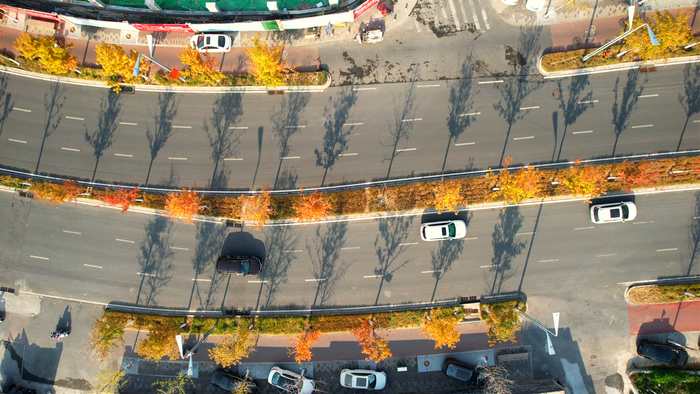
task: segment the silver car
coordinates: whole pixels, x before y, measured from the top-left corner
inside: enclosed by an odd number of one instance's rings
[[[632,220],[637,216],[637,210],[635,204],[631,202],[619,202],[617,203],[593,205],[590,210],[590,216],[593,223],[599,223],[624,222],[628,220]]]
[[[232,40],[229,35],[221,34],[199,34],[192,37],[190,41],[190,46],[195,49],[197,49],[201,52],[206,53],[221,53],[230,52],[232,45]]]
[[[466,237],[467,231],[467,227],[465,222],[461,220],[447,220],[449,221],[444,221],[428,223],[423,223],[420,228],[421,239],[425,241],[436,241],[457,239]]]
[[[340,376],[340,382],[342,387],[369,390],[382,390],[386,384],[386,375],[384,372],[362,369],[342,369]]]

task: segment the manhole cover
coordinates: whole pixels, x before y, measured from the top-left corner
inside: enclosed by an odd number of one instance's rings
[[[281,54],[282,59],[285,60],[286,60],[288,55],[287,51],[283,51]]]
[[[580,45],[582,43],[582,39],[579,37],[574,37],[572,41],[574,45]]]
[[[562,91],[560,89],[556,89],[552,91],[553,98],[558,100],[561,99],[562,95]]]
[[[424,365],[425,367],[429,367],[430,365],[431,364],[429,360],[425,360],[427,361],[424,361]]]

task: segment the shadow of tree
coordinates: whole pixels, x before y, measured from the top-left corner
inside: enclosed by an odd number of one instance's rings
[[[228,276],[217,274],[214,265],[219,256],[222,246],[227,235],[227,228],[219,224],[204,222],[198,222],[196,225],[196,244],[194,254],[192,258],[192,266],[195,273],[188,310],[192,310],[193,299],[195,299],[199,309],[204,310],[210,310],[218,300],[214,296]],[[200,283],[197,279],[205,273],[209,274],[206,279],[209,279],[208,288],[205,286],[200,287]]]
[[[460,73],[460,78],[450,86],[450,94],[449,98],[450,110],[449,116],[447,122],[449,137],[444,159],[441,172],[444,172],[450,148],[453,142],[458,140],[459,136],[465,131],[476,118],[468,114],[474,105],[473,97],[480,91],[472,92],[473,82],[474,66],[471,52],[462,63]]]
[[[380,219],[379,224],[379,233],[375,240],[374,245],[379,265],[374,271],[375,275],[380,279],[380,283],[375,301],[375,305],[377,305],[382,291],[383,284],[391,282],[394,273],[407,264],[413,259],[409,258],[399,264],[398,260],[402,253],[407,250],[406,240],[410,232],[413,219],[413,217],[400,217],[396,218],[390,218]]]
[[[687,277],[691,275],[694,263],[700,253],[700,191],[695,194],[696,199],[695,203],[693,215],[690,216],[688,228],[688,239],[689,251],[688,266],[686,272],[684,273]]]
[[[612,109],[613,118],[612,122],[614,129],[615,137],[615,141],[612,153],[612,156],[615,156],[618,143],[621,134],[627,129],[630,117],[633,112],[639,97],[643,91],[643,86],[637,90],[637,86],[639,77],[639,69],[630,69],[627,74],[628,79],[626,85],[620,95],[620,88],[619,86],[620,78],[616,78],[615,86],[613,90],[615,98]]]
[[[65,88],[57,82],[50,85],[50,90],[44,94],[44,105],[46,110],[45,119],[45,128],[36,167],[34,173],[38,174],[42,155],[46,140],[53,134],[60,124],[62,118],[61,111],[66,99],[65,92]]]
[[[172,122],[177,113],[180,101],[177,95],[172,92],[159,93],[157,103],[157,110],[152,116],[154,120],[154,131],[152,132],[148,125],[146,134],[149,142],[149,146],[151,157],[145,183],[145,186],[148,186],[153,163],[157,156],[159,151],[163,148],[169,137],[172,132]]]
[[[12,100],[12,94],[6,92],[7,90],[9,79],[7,74],[2,74],[0,77],[0,101],[0,108],[2,108],[2,115],[0,115],[0,137],[4,128],[4,124],[6,120],[13,108],[14,104]]]
[[[540,53],[540,37],[543,29],[540,25],[532,27],[520,27],[519,43],[517,51],[506,45],[505,55],[511,66],[513,77],[505,78],[503,83],[495,84],[495,88],[503,98],[492,106],[508,124],[508,128],[501,157],[499,163],[503,163],[511,131],[515,123],[523,119],[530,111],[520,109],[526,97],[543,85],[542,80],[528,79],[527,74],[532,60]]]
[[[431,302],[434,301],[438,285],[441,280],[451,268],[452,263],[457,260],[458,260],[463,251],[464,243],[462,240],[454,240],[447,242],[440,242],[438,247],[431,251],[431,262],[433,269],[433,276],[435,279],[435,283],[431,298]]]
[[[555,128],[554,143],[554,147],[552,157],[552,162],[556,153],[556,161],[560,160],[565,139],[567,132],[569,126],[575,123],[578,118],[588,109],[593,107],[592,98],[593,94],[591,90],[583,96],[583,92],[590,83],[588,75],[576,75],[571,78],[571,82],[568,89],[568,100],[565,101],[563,91],[561,80],[557,81],[558,89],[561,93],[560,103],[559,108],[563,110],[564,128],[559,145],[559,150],[557,155],[557,137]]]
[[[311,243],[307,240],[306,245],[312,264],[311,272],[313,276],[317,281],[317,287],[313,302],[311,307],[322,306],[334,295],[333,290],[336,284],[342,277],[350,265],[343,262],[339,262],[340,258],[341,249],[346,243],[347,223],[341,222],[325,226],[328,230],[321,234],[321,226],[317,226],[315,236]]]
[[[244,133],[244,129],[238,129],[234,126],[239,120],[242,115],[241,94],[222,94],[214,103],[212,111],[212,116],[207,122],[206,120],[203,127],[207,135],[212,151],[211,157],[214,162],[214,169],[210,186],[211,190],[219,190],[227,188],[225,169],[222,167],[219,171],[219,166],[221,161],[228,157],[234,156],[241,137]]]
[[[145,237],[140,246],[141,252],[138,257],[139,267],[139,273],[142,277],[141,283],[137,294],[136,305],[143,304],[141,305],[152,306],[157,305],[155,298],[169,282],[173,276],[171,272],[173,267],[169,259],[173,257],[170,240],[172,227],[172,222],[168,219],[161,216],[157,216],[147,223],[145,227]],[[142,294],[144,294],[144,298],[142,302]]]
[[[323,187],[328,172],[332,168],[339,157],[347,148],[348,140],[354,129],[352,125],[345,126],[350,116],[350,110],[355,104],[357,100],[357,93],[350,87],[345,87],[340,89],[340,93],[335,101],[331,96],[324,110],[324,126],[326,130],[324,138],[323,150],[315,149],[314,152],[316,156],[316,165],[325,169],[321,185]]]
[[[266,245],[267,249],[266,260],[263,269],[259,275],[259,279],[261,284],[255,310],[259,310],[267,308],[273,305],[275,298],[281,284],[286,283],[288,279],[287,272],[291,263],[295,258],[295,250],[298,240],[293,234],[289,227],[272,227],[267,235],[267,240]],[[265,288],[267,293],[263,296]]]
[[[492,234],[492,246],[494,251],[494,255],[490,271],[494,273],[489,295],[501,293],[503,283],[515,274],[511,271],[511,263],[514,257],[520,254],[525,247],[525,243],[516,241],[516,235],[522,226],[523,217],[517,206],[514,207],[508,207],[499,213],[499,222],[494,226],[494,230]]]
[[[686,129],[690,119],[694,115],[700,112],[700,64],[687,64],[684,70],[684,82],[685,94],[679,94],[678,98],[686,113],[687,117],[682,131],[679,140],[677,151],[680,151]]]
[[[384,158],[381,162],[389,162],[386,179],[390,179],[391,170],[395,159],[401,152],[397,151],[401,142],[409,139],[415,122],[405,120],[413,119],[416,109],[414,108],[415,102],[415,87],[418,76],[418,71],[414,70],[414,72],[405,94],[401,94],[397,97],[394,97],[394,125],[390,127],[389,131],[390,135],[390,141],[386,144],[380,139],[381,146],[386,147],[391,147],[392,151],[389,158]]]
[[[284,96],[280,106],[279,111],[275,112],[274,107],[271,119],[273,124],[273,132],[278,139],[278,143],[280,150],[280,160],[273,189],[278,189],[278,181],[282,167],[282,163],[288,155],[291,150],[290,140],[293,135],[300,131],[303,125],[301,123],[305,107],[309,103],[311,96],[309,93],[300,93],[289,96]]]
[[[109,92],[102,99],[100,105],[100,111],[98,115],[98,128],[91,133],[85,125],[85,141],[93,148],[96,161],[91,180],[91,182],[94,182],[100,159],[104,153],[113,143],[114,134],[118,125],[122,104],[120,101],[120,95]]]

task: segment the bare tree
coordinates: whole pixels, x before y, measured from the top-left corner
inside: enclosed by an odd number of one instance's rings
[[[511,394],[512,392],[511,387],[514,382],[508,379],[508,372],[502,365],[488,366],[483,366],[481,365],[476,368],[479,373],[479,379],[483,381],[484,385],[484,393],[489,394]]]

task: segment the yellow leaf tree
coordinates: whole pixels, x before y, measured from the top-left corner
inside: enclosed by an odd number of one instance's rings
[[[457,206],[464,203],[464,199],[461,195],[461,184],[457,181],[442,181],[435,189],[435,197],[433,205],[440,215],[444,211],[452,211],[456,210]],[[455,215],[457,215],[458,211],[455,211]]]
[[[72,44],[65,45],[61,42],[57,41],[51,36],[32,36],[25,32],[15,42],[13,47],[20,52],[21,56],[30,61],[36,61],[40,68],[49,73],[54,74],[65,74],[77,68],[78,66],[78,60],[69,50],[73,48]]]
[[[179,350],[175,338],[179,331],[178,327],[168,324],[158,324],[150,327],[148,337],[139,341],[136,347],[136,352],[141,356],[148,360],[158,361],[167,356],[171,360],[175,360],[180,358]]]
[[[296,362],[300,364],[304,361],[310,361],[312,356],[312,351],[313,346],[319,339],[321,334],[320,330],[311,327],[307,324],[307,329],[302,333],[292,337],[290,335],[290,343],[292,347],[288,349],[289,355],[293,356]]]
[[[241,209],[241,219],[245,221],[253,222],[255,230],[260,230],[269,218],[271,211],[270,205],[271,203],[270,190],[263,186],[260,194],[255,196],[250,196],[242,195],[238,197]]]
[[[110,78],[109,86],[115,86],[115,91],[119,91],[118,86],[119,82],[128,83],[134,83],[139,80],[139,76],[133,76],[133,72],[139,55],[137,50],[132,49],[128,56],[120,45],[103,43],[96,46],[95,50],[96,54],[96,60]],[[139,75],[147,75],[150,64],[149,60],[142,57],[139,68]]]
[[[689,18],[691,14],[689,10],[682,11],[678,10],[675,16],[667,11],[661,12],[655,11],[652,18],[653,22],[640,14],[636,15],[632,26],[639,26],[645,23],[649,23],[654,33],[658,38],[660,45],[656,46],[651,45],[650,39],[647,30],[643,28],[638,30],[627,37],[625,47],[631,50],[644,59],[651,59],[664,58],[665,54],[676,51],[691,42],[693,36],[693,32],[688,22]]]
[[[513,161],[513,157],[507,157],[504,162],[504,168],[500,170],[497,176],[489,169],[489,177],[496,177],[498,189],[493,192],[491,198],[494,199],[502,199],[511,204],[518,204],[527,199],[540,196],[542,187],[539,177],[539,170],[529,166],[524,167],[515,172],[508,171],[508,167]]]
[[[392,356],[387,340],[378,335],[374,330],[374,323],[370,320],[364,319],[360,319],[360,325],[350,331],[358,340],[359,343],[362,348],[362,353],[367,355],[366,361],[373,360],[377,363],[384,359]]]
[[[252,39],[250,45],[246,44],[244,48],[245,53],[249,58],[246,62],[250,68],[250,72],[254,77],[257,84],[272,88],[282,85],[284,80],[284,74],[294,71],[295,66],[291,66],[282,58],[283,46],[276,44],[269,45],[261,40],[259,36]]]
[[[563,181],[563,182],[571,191],[574,195],[586,198],[583,202],[590,202],[591,198],[599,197],[603,192],[607,191],[606,177],[606,173],[602,170],[594,166],[581,166],[581,160],[577,159],[569,170],[569,173]]]
[[[101,364],[109,353],[118,347],[118,343],[123,343],[124,328],[127,322],[127,318],[121,315],[112,314],[106,313],[99,319],[93,317],[94,323],[92,329],[89,334],[89,341],[90,345],[97,355]]]
[[[486,323],[490,346],[494,345],[498,342],[505,342],[510,341],[515,343],[515,332],[520,329],[521,323],[519,319],[519,315],[515,308],[519,303],[517,300],[497,303],[487,304],[481,304],[480,318]]]
[[[207,53],[203,53],[198,50],[187,45],[178,56],[181,62],[189,67],[183,71],[183,74],[186,78],[191,77],[198,77],[203,80],[214,85],[218,85],[225,76],[217,70],[220,66],[220,62],[216,62],[213,56]]]
[[[246,327],[239,326],[234,334],[225,335],[222,340],[215,345],[214,348],[209,350],[209,357],[224,368],[236,365],[240,363],[241,359],[248,357],[250,353],[254,351],[254,347],[257,341],[258,334],[256,330],[251,330]]]
[[[184,188],[181,192],[173,192],[168,194],[165,207],[167,212],[163,215],[170,219],[175,220],[181,219],[186,223],[190,223],[195,217],[201,208],[201,201],[202,197],[194,190],[188,190]]]
[[[119,394],[124,385],[128,382],[128,378],[124,379],[126,373],[124,370],[117,367],[107,368],[101,371],[95,376],[96,380],[95,393],[102,394]]]
[[[328,215],[332,207],[332,203],[318,191],[316,191],[312,194],[302,196],[298,202],[294,204],[294,208],[300,221],[305,221],[314,222]]]
[[[422,323],[421,334],[435,341],[435,350],[446,346],[449,348],[454,349],[460,340],[460,333],[457,329],[458,319],[448,311],[442,310],[442,308],[432,310],[424,319]]]

